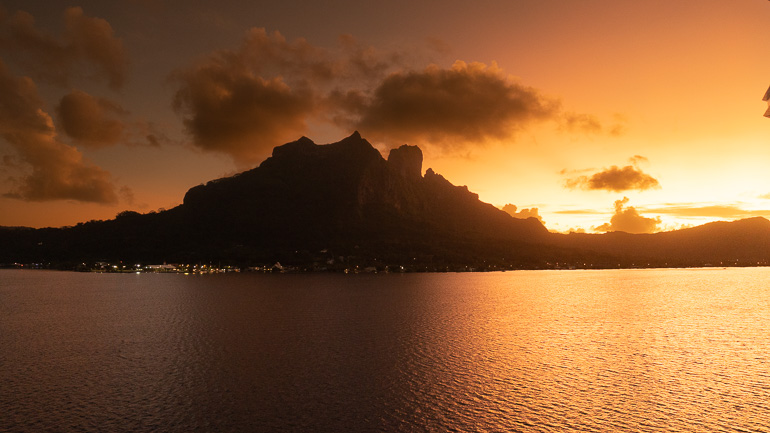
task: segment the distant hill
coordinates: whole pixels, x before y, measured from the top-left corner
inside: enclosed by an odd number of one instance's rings
[[[707,265],[722,266],[770,264],[770,222],[762,216],[730,222],[714,222],[691,228],[674,231],[651,234],[630,234],[622,232],[614,232],[603,234],[585,234],[553,235],[548,243],[575,250],[585,251],[615,258],[624,266],[698,266]]]
[[[304,268],[393,267],[422,270],[506,269],[572,266],[579,267],[658,266],[754,263],[769,259],[770,222],[762,218],[726,223],[714,223],[690,229],[650,235],[632,235],[624,233],[560,235],[551,233],[535,218],[517,219],[481,200],[465,187],[456,186],[431,169],[422,172],[423,154],[418,147],[405,145],[391,151],[387,159],[356,132],[337,143],[318,145],[306,137],[275,148],[272,155],[257,168],[191,188],[186,194],[182,205],[167,211],[145,214],[127,211],[108,221],[94,221],[67,228],[51,229],[0,228],[0,262],[43,262],[69,268],[86,261],[221,263],[249,266],[279,262]]]

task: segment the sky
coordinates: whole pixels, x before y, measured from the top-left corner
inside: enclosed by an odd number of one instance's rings
[[[770,2],[762,0],[635,1],[617,0],[481,0],[471,4],[460,1],[232,1],[120,0],[114,1],[0,0],[0,226],[58,227],[111,218],[125,209],[146,213],[179,206],[188,188],[258,166],[275,146],[306,136],[321,144],[338,141],[356,130],[384,154],[405,143],[421,146],[424,154],[423,171],[429,167],[455,184],[466,185],[482,199],[518,217],[538,216],[551,231],[626,231],[636,233],[666,231],[716,221],[770,215],[770,124],[762,98],[770,82]]]

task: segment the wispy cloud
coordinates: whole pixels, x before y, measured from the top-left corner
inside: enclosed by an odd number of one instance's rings
[[[567,215],[590,215],[601,214],[605,212],[593,209],[564,209],[562,210],[556,210],[551,212],[553,213]]]
[[[648,208],[644,210],[651,213],[669,215],[680,217],[702,217],[732,219],[747,218],[758,216],[770,216],[770,209],[766,210],[747,210],[740,207],[740,205],[719,205],[695,203],[679,203],[675,204],[666,204],[660,207]]]

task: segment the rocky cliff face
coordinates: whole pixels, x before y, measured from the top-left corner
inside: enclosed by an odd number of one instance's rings
[[[373,236],[385,232],[388,227],[397,234],[400,226],[419,227],[427,233],[472,236],[513,238],[520,240],[531,240],[546,233],[546,229],[537,221],[516,220],[490,205],[480,202],[477,195],[468,191],[467,187],[457,187],[430,169],[422,176],[423,154],[418,147],[405,145],[391,151],[387,160],[357,132],[337,143],[318,145],[306,137],[275,148],[272,155],[257,168],[229,178],[221,179],[193,188],[186,194],[183,206],[193,220],[205,221],[208,226],[238,226],[248,225],[269,226],[290,236],[298,234],[305,238],[317,235],[340,238],[352,232]]]
[[[421,149],[416,146],[411,146],[406,144],[391,150],[387,159],[388,165],[395,173],[406,179],[414,181],[422,177],[422,171],[423,155]]]

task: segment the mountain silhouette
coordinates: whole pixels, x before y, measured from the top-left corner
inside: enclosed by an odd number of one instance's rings
[[[614,232],[598,235],[592,235],[572,233],[568,235],[554,235],[550,238],[549,243],[576,250],[587,251],[618,259],[623,266],[700,266],[706,264],[715,265],[765,265],[770,259],[770,222],[762,216],[730,222],[718,221],[691,228],[652,234],[630,234],[622,232]]]
[[[127,211],[108,221],[93,221],[59,229],[0,228],[0,262],[45,262],[68,268],[89,261],[220,263],[249,266],[279,262],[305,268],[329,267],[336,270],[355,266],[381,269],[385,266],[421,270],[503,269],[556,267],[693,266],[708,264],[754,264],[767,260],[770,237],[770,222],[761,217],[729,223],[713,223],[690,229],[647,235],[611,233],[601,235],[549,233],[537,218],[517,219],[478,198],[464,186],[456,186],[430,168],[422,172],[423,155],[419,147],[406,145],[390,151],[387,159],[357,132],[338,142],[319,146],[307,137],[274,148],[272,155],[256,168],[191,188],[185,195],[182,204],[170,210],[146,214]]]
[[[0,231],[10,248],[1,254],[1,261],[66,261],[76,256],[77,260],[180,261],[221,261],[241,263],[284,261],[306,262],[323,249],[334,256],[353,257],[365,263],[413,264],[417,262],[444,265],[484,262],[488,250],[506,250],[510,254],[494,254],[509,261],[515,256],[524,259],[529,246],[541,242],[549,234],[537,219],[515,219],[491,205],[481,201],[465,187],[455,186],[431,169],[422,174],[422,152],[418,147],[405,145],[391,151],[387,159],[356,132],[337,143],[318,145],[306,137],[275,148],[271,156],[257,168],[191,188],[186,194],[182,205],[167,211],[142,215],[135,212],[122,212],[114,220],[80,224],[72,228],[29,230],[20,229]]]
[[[244,245],[268,255],[273,251],[330,249],[348,254],[363,254],[391,261],[403,254],[434,255],[440,250],[445,254],[464,243],[477,244],[484,241],[498,242],[502,239],[519,244],[533,242],[548,236],[548,231],[536,220],[515,220],[493,206],[482,202],[465,187],[457,187],[430,169],[422,176],[422,152],[418,147],[405,145],[391,151],[387,160],[357,132],[337,143],[318,145],[306,137],[275,148],[272,155],[258,167],[235,176],[217,180],[189,189],[179,210],[186,226],[206,237],[210,243],[225,243],[224,247]]]

